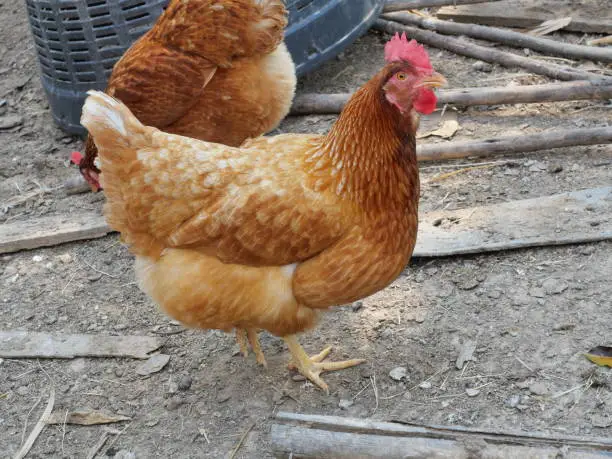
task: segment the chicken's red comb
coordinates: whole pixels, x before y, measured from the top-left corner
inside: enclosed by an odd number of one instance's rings
[[[77,151],[73,151],[70,156],[70,161],[75,164],[78,165],[81,163],[83,157],[81,153]]]
[[[401,36],[397,32],[394,37],[385,44],[385,59],[388,63],[400,61],[405,61],[409,62],[414,66],[420,69],[429,71],[433,70],[428,54],[423,46],[421,45],[413,39],[408,41],[405,32]]]

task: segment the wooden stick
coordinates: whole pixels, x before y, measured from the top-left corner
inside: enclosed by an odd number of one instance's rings
[[[599,438],[555,436],[536,434],[492,432],[459,427],[431,426],[393,422],[384,422],[332,416],[309,415],[280,412],[275,416],[270,432],[272,448],[278,457],[366,457],[370,458],[383,457],[388,459],[436,457],[443,458],[492,457],[500,459],[523,457],[555,457],[567,445],[571,448],[562,455],[567,459],[592,458],[607,458],[612,447],[612,441],[608,438]]]
[[[465,106],[482,105],[553,102],[573,100],[604,100],[612,98],[612,83],[587,81],[568,82],[510,87],[468,88],[438,91],[438,107],[450,104]],[[351,94],[304,94],[296,97],[290,115],[327,114],[338,114],[351,96]]]
[[[425,8],[451,5],[458,5],[482,3],[488,3],[500,0],[406,0],[404,1],[388,1],[384,7],[383,12],[391,12]]]
[[[612,35],[610,35],[605,37],[591,40],[587,41],[587,45],[590,46],[603,46],[612,45]]]
[[[417,147],[418,161],[438,161],[444,159],[464,158],[471,156],[490,156],[513,153],[520,153],[564,147],[604,144],[612,144],[612,126],[607,127],[566,129],[561,129],[535,134],[502,137],[484,140],[427,144],[422,144]]]
[[[514,31],[474,24],[464,24],[423,17],[407,13],[384,14],[383,19],[395,21],[403,24],[416,26],[446,34],[459,35],[465,35],[475,38],[497,42],[520,48],[528,48],[550,54],[572,59],[588,59],[608,63],[612,62],[612,49],[598,48],[555,41],[550,39],[536,37]]]
[[[504,66],[514,68],[518,67],[526,69],[534,73],[547,76],[554,79],[563,80],[608,80],[612,82],[612,78],[601,76],[593,73],[575,70],[548,63],[543,63],[533,59],[485,47],[432,32],[381,19],[375,22],[374,28],[392,34],[405,32],[408,37],[437,48],[449,50],[455,53],[488,62],[500,64]]]

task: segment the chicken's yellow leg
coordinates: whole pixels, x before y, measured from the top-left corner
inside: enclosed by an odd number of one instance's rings
[[[327,348],[320,353],[311,357],[307,355],[303,348],[299,343],[294,335],[283,337],[292,355],[293,359],[292,365],[304,376],[324,390],[329,395],[329,390],[327,385],[319,375],[325,371],[333,371],[348,368],[365,362],[365,359],[354,359],[336,362],[322,362],[331,351],[331,347]]]
[[[248,357],[249,352],[248,350],[247,339],[250,344],[256,357],[257,362],[263,366],[267,368],[267,363],[260,344],[258,337],[257,331],[254,329],[236,329],[236,339],[239,345],[241,352],[245,358]]]

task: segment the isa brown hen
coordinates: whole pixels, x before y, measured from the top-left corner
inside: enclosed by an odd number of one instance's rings
[[[261,135],[275,128],[289,111],[294,96],[296,81],[294,64],[283,41],[284,29],[287,23],[287,13],[282,0],[172,0],[153,28],[136,42],[115,65],[105,92],[124,103],[142,123],[173,133],[231,146],[239,146],[244,140]],[[86,142],[84,158],[76,151],[71,157],[95,192],[99,190],[99,169],[94,163],[98,151],[90,136]]]
[[[416,242],[419,181],[414,139],[420,113],[431,113],[437,104],[432,88],[444,84],[444,78],[433,70],[423,47],[398,35],[386,45],[386,66],[354,94],[328,135],[285,135],[249,140],[240,149],[169,134],[143,125],[123,104],[99,92],[91,92],[83,111],[82,121],[98,146],[106,198],[105,215],[111,227],[120,232],[136,258],[136,272],[140,287],[168,314],[189,327],[245,330],[260,362],[264,362],[256,333],[261,328],[285,339],[293,358],[293,365],[305,376],[327,391],[320,373],[350,367],[363,361],[325,362],[329,348],[312,358],[306,354],[294,335],[313,327],[322,310],[368,296],[390,284],[406,266]]]

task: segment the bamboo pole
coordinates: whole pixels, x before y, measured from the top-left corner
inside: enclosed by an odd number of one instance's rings
[[[555,41],[550,39],[535,37],[515,31],[481,25],[456,23],[432,18],[427,18],[407,13],[384,14],[383,19],[395,21],[407,25],[417,26],[445,34],[460,35],[466,35],[471,37],[505,44],[514,47],[527,48],[554,55],[572,59],[588,59],[608,63],[612,62],[612,49],[587,46]]]
[[[471,156],[491,156],[514,153],[520,153],[564,147],[583,146],[612,143],[612,126],[607,127],[566,129],[560,129],[534,134],[529,134],[517,136],[510,136],[474,141],[465,141],[429,144],[421,144],[417,146],[417,155],[418,161],[437,161],[441,160],[463,158]]]
[[[574,81],[568,82],[512,87],[501,87],[467,88],[448,90],[439,90],[438,95],[438,107],[450,104],[463,106],[555,102],[573,100],[601,100],[612,99],[612,82]],[[337,94],[304,94],[296,97],[291,110],[291,115],[326,114],[338,114],[351,96],[347,92]]]
[[[405,10],[427,8],[432,7],[462,5],[466,4],[487,3],[494,2],[500,0],[409,0],[407,1],[388,1],[383,10],[385,12],[392,12]]]
[[[392,34],[405,32],[409,38],[413,38],[420,42],[441,49],[445,49],[455,53],[488,62],[495,63],[514,68],[518,67],[526,69],[534,73],[547,76],[554,79],[563,80],[612,80],[612,78],[604,77],[593,73],[576,70],[549,63],[543,63],[533,59],[485,47],[414,27],[406,26],[397,22],[378,19],[375,23],[374,28]]]

